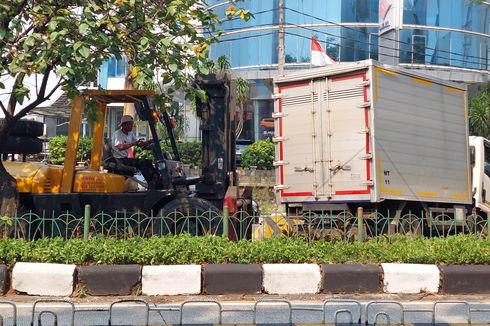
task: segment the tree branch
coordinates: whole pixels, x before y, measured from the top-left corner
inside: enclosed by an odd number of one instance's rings
[[[9,113],[8,114],[7,110],[2,102],[0,100],[0,106],[2,110],[3,114],[4,112],[5,117],[8,117]]]
[[[20,87],[21,83],[22,84],[25,77],[25,73],[19,73],[16,78],[13,86],[12,87],[12,92],[10,96],[7,108],[8,113],[12,116],[14,115],[17,102],[16,97],[14,93],[16,88]]]
[[[46,96],[39,97],[34,101],[25,107],[17,114],[12,118],[12,123],[14,123],[23,117],[33,109],[37,106],[51,97],[54,93],[61,85],[62,79],[59,79],[58,82],[51,90]],[[45,90],[45,86],[43,91],[44,92]]]

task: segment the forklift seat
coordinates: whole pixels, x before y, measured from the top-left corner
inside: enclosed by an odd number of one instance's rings
[[[137,172],[137,168],[129,166],[123,164],[115,158],[114,158],[112,150],[112,140],[108,138],[104,140],[102,163],[103,168],[107,170],[108,172],[118,174],[125,176],[130,177],[134,176]]]

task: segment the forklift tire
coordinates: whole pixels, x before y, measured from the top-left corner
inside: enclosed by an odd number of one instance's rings
[[[5,142],[0,145],[0,153],[9,154],[36,154],[42,152],[43,148],[43,140],[37,138],[29,137],[13,136],[9,136]]]
[[[171,223],[154,223],[153,235],[162,235],[168,232],[160,229],[162,225],[173,225],[171,232],[176,234],[187,233],[191,235],[221,235],[222,231],[222,215],[219,209],[215,207],[212,203],[204,199],[192,197],[193,198],[178,198],[171,201],[165,205],[159,212],[157,216],[167,220],[171,219]]]
[[[21,119],[15,123],[10,132],[10,136],[33,137],[38,137],[44,135],[44,123],[38,121],[30,120],[23,120]],[[0,119],[0,125],[2,124],[4,119]]]

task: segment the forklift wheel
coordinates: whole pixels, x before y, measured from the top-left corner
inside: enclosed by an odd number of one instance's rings
[[[10,135],[14,136],[33,137],[38,137],[44,135],[44,125],[42,122],[31,120],[18,120],[12,128]],[[0,119],[0,126],[2,123],[4,119]]]
[[[222,219],[221,212],[209,201],[199,198],[177,198],[166,204],[159,212],[156,218],[159,220],[154,222],[153,231],[154,235],[162,235],[168,233],[180,234],[181,233],[188,233],[192,235],[207,235],[205,234],[221,235],[222,231]],[[162,226],[172,225],[171,230],[161,230]],[[160,219],[164,219],[162,224]]]
[[[36,154],[42,152],[43,146],[43,142],[41,139],[30,137],[13,136],[9,136],[6,141],[0,145],[0,153],[15,154]]]

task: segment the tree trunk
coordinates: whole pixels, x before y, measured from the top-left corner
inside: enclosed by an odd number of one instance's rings
[[[0,160],[0,216],[4,216],[15,217],[17,211],[19,194],[18,196],[18,190],[15,178],[12,177],[6,170],[2,162]]]

